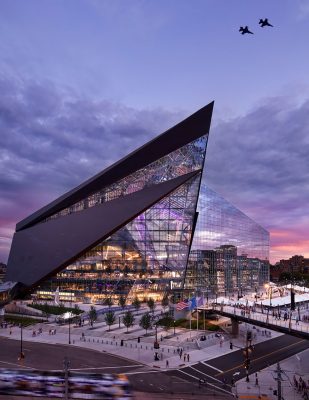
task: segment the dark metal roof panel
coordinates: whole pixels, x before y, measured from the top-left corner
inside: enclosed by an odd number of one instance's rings
[[[184,120],[139,148],[93,177],[83,183],[27,217],[21,221],[16,226],[16,232],[27,227],[33,225],[51,215],[79,201],[104,187],[109,185],[130,174],[148,165],[152,162],[189,143],[208,133],[210,128],[212,114],[214,102],[211,103],[202,108]]]
[[[57,273],[75,260],[88,250],[107,238],[137,216],[190,179],[199,174],[199,170],[165,182],[145,188],[140,191],[70,215],[39,224],[15,233],[8,262],[8,266],[6,280],[18,281],[28,286],[36,285],[41,281]]]

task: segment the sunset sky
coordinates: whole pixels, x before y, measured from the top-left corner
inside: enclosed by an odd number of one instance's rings
[[[216,100],[205,168],[205,180],[208,185],[271,232],[271,262],[297,254],[309,256],[309,55],[308,47],[309,29],[309,0],[46,0],[1,0],[0,25],[0,261],[6,262],[16,222],[78,184],[211,101]],[[258,20],[267,16],[274,28],[259,28]],[[239,35],[239,25],[248,25],[255,35]]]

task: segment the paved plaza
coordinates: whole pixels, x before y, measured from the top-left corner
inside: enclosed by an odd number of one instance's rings
[[[53,322],[39,324],[23,329],[23,341],[27,342],[63,345],[72,349],[85,349],[112,354],[122,358],[124,366],[135,361],[137,365],[142,364],[148,368],[141,373],[160,371],[164,372],[176,369],[182,369],[188,366],[194,367],[195,363],[202,362],[212,368],[207,362],[223,355],[228,355],[246,346],[246,334],[248,327],[253,333],[253,343],[256,345],[274,338],[283,337],[281,333],[250,326],[244,323],[240,325],[240,333],[238,338],[231,338],[228,333],[224,333],[219,337],[216,333],[178,328],[167,330],[158,328],[157,335],[160,346],[158,350],[154,350],[155,330],[151,329],[146,336],[145,331],[138,326],[138,316],[136,316],[136,325],[130,328],[129,333],[120,321],[109,330],[102,317],[92,326],[85,321],[84,326],[64,325],[59,325]],[[242,379],[237,381],[235,387],[229,387],[235,395],[240,396],[250,395],[255,396],[264,395],[269,399],[276,398],[273,393],[276,388],[275,376],[273,371],[276,366],[271,366],[265,370],[258,372],[258,386],[254,373],[250,378],[249,384]],[[303,353],[281,362],[282,369],[286,371],[287,376],[283,384],[283,391],[289,396],[284,399],[302,399],[301,393],[293,388],[293,377],[296,373],[297,377],[301,376],[308,380],[306,358]],[[0,335],[4,338],[20,340],[21,330],[18,326],[0,329]],[[230,324],[228,318],[221,318],[218,322],[223,329],[229,329]],[[129,369],[125,371],[129,377],[131,373],[136,374]],[[153,360],[157,351],[159,360]],[[87,360],[83,365],[83,369],[87,369]],[[141,315],[147,310],[140,310],[139,314]],[[200,340],[205,333],[206,340]],[[16,359],[16,367],[20,365]],[[232,341],[233,349],[229,348]],[[160,308],[157,313],[161,312]]]

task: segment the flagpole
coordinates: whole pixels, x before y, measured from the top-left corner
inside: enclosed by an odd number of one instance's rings
[[[197,320],[197,328],[196,329],[198,333],[198,326],[199,320],[198,305],[198,300],[196,303]]]

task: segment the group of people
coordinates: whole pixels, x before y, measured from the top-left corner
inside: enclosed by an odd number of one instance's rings
[[[39,328],[38,331],[34,330],[33,329],[32,336],[32,337],[36,337],[38,335],[42,334],[43,332],[42,328]]]
[[[305,380],[300,376],[298,380],[294,374],[293,380],[294,384],[294,388],[298,391],[297,392],[301,393],[303,397],[305,400],[309,400],[309,388],[308,384],[306,384]],[[308,382],[309,384],[309,381]]]
[[[183,349],[178,347],[177,350],[177,352],[181,361],[182,357],[183,359],[184,360],[182,361],[187,362],[185,361],[190,362],[190,355],[186,353],[183,353]]]

